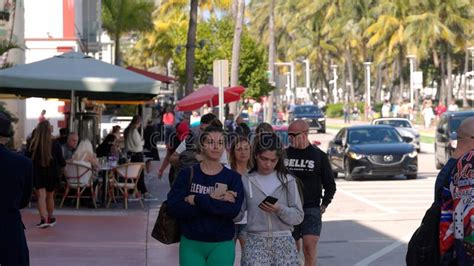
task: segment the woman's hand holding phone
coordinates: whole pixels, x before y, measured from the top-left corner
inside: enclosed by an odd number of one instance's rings
[[[268,196],[259,204],[259,208],[266,212],[272,213],[276,212],[280,209],[280,205],[277,203],[278,199],[270,196]]]
[[[274,213],[280,210],[280,205],[281,204],[277,203],[272,204],[268,202],[263,202],[258,206],[264,211],[270,213]]]

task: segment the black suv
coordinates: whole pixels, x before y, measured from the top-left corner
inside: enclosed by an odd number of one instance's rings
[[[441,169],[451,156],[457,144],[457,135],[456,131],[463,120],[468,117],[474,116],[474,111],[463,111],[459,112],[446,112],[441,116],[436,129],[435,136],[435,163],[437,169]]]
[[[318,132],[322,133],[326,133],[326,120],[324,114],[320,108],[314,105],[296,105],[293,109],[289,116],[289,123],[299,119],[304,120],[308,123],[311,128],[316,128]]]

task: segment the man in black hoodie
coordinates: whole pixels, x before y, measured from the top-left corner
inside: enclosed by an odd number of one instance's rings
[[[0,265],[5,266],[25,266],[29,265],[29,253],[24,231],[25,227],[22,221],[20,210],[28,205],[32,191],[32,162],[27,158],[9,150],[6,145],[12,135],[11,126],[11,118],[5,113],[0,111],[0,170],[1,174],[0,199],[0,215],[2,221],[0,223]]]
[[[330,164],[327,155],[317,147],[311,145],[308,138],[309,132],[309,126],[304,120],[297,120],[290,124],[288,130],[288,134],[291,145],[286,151],[287,155],[285,163],[289,171],[295,176],[300,179],[302,184],[304,219],[300,225],[295,227],[293,234],[296,241],[303,237],[303,250],[305,258],[305,265],[317,265],[317,245],[321,230],[322,222],[321,218],[327,207],[330,203],[336,191],[336,186]]]

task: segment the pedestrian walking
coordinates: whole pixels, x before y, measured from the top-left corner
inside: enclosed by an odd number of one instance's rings
[[[210,266],[233,265],[235,257],[235,245],[234,241],[235,229],[233,219],[239,213],[243,200],[243,190],[241,177],[238,173],[223,166],[219,161],[225,151],[224,132],[222,128],[212,126],[205,129],[199,140],[199,149],[201,153],[202,161],[194,166],[184,168],[179,174],[168,195],[167,200],[170,214],[178,219],[180,223],[182,236],[180,241],[179,254],[180,266],[186,266],[190,265],[197,266]]]
[[[297,243],[302,237],[303,241],[303,249],[305,260],[305,265],[309,266],[317,265],[317,246],[320,236],[322,224],[322,217],[335,194],[336,190],[336,186],[330,164],[327,155],[317,147],[310,144],[308,137],[309,131],[309,126],[304,120],[297,120],[290,124],[288,131],[289,138],[291,146],[287,150],[287,157],[285,163],[289,171],[302,181],[304,220],[300,225],[296,226],[293,235]]]
[[[474,117],[469,117],[464,119],[460,125],[457,130],[458,139],[456,148],[448,160],[438,174],[435,183],[435,201],[441,202],[441,199],[443,184],[445,184],[449,178],[459,158],[466,153],[474,149],[474,139],[467,137],[461,137],[471,134],[471,132],[474,132]]]
[[[31,197],[32,189],[32,162],[25,157],[13,152],[9,151],[6,145],[12,136],[11,125],[11,119],[8,114],[0,111],[0,171],[2,174],[2,184],[0,187],[0,215],[2,218],[0,225],[0,265],[7,266],[25,266],[29,265],[29,252],[24,231],[25,228],[22,221],[20,210],[28,205]]]
[[[248,173],[252,166],[251,159],[251,147],[250,143],[248,139],[242,136],[237,136],[234,140],[231,145],[229,153],[229,160],[231,168],[242,176]],[[245,230],[245,226],[247,222],[247,218],[245,214],[243,219],[239,222],[236,223],[236,239],[238,239],[242,250],[244,246],[246,234]]]
[[[245,211],[247,211],[247,224],[245,230],[247,234],[242,254],[241,265],[299,265],[297,250],[291,234],[294,225],[301,223],[304,215],[299,192],[295,177],[289,174],[284,164],[284,152],[281,141],[276,134],[272,133],[258,134],[254,141],[252,159],[254,167],[250,174],[244,175],[242,179],[244,185],[245,199],[240,213],[236,220],[237,221],[244,216]]]
[[[32,159],[33,165],[33,180],[38,202],[38,209],[40,217],[40,221],[37,225],[37,227],[42,228],[50,227],[56,225],[56,219],[53,214],[55,205],[54,198],[54,194],[60,183],[60,177],[62,174],[62,170],[66,165],[61,148],[58,142],[54,140],[51,134],[51,127],[49,121],[47,120],[39,123],[36,128],[31,140],[27,155]]]
[[[463,145],[472,149],[460,157],[455,164],[454,168],[449,176],[448,185],[441,188],[441,215],[439,228],[440,230],[440,252],[442,265],[474,265],[474,203],[471,198],[474,198],[474,176],[472,167],[474,163],[474,136],[474,118],[467,118],[461,124],[458,130],[458,145]]]
[[[432,106],[427,103],[426,103],[423,108],[422,112],[424,119],[424,126],[425,128],[429,128],[431,126],[431,122],[432,120],[435,116],[433,111]]]
[[[140,115],[134,115],[132,120],[124,131],[125,149],[130,157],[130,162],[144,162],[144,158],[143,151],[144,141],[141,136],[138,130],[141,126],[142,121]],[[142,197],[146,200],[148,200],[152,197],[149,194],[145,183],[143,170],[138,180],[137,185],[138,192],[142,195],[136,195]]]
[[[343,111],[344,123],[350,124],[350,120],[351,110],[349,103],[345,103],[343,107]]]

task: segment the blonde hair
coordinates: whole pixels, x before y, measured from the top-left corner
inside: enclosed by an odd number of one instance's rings
[[[81,140],[75,151],[73,155],[73,159],[76,160],[81,160],[85,154],[89,154],[93,155],[94,153],[94,151],[92,145],[90,141],[86,139],[82,140]]]

